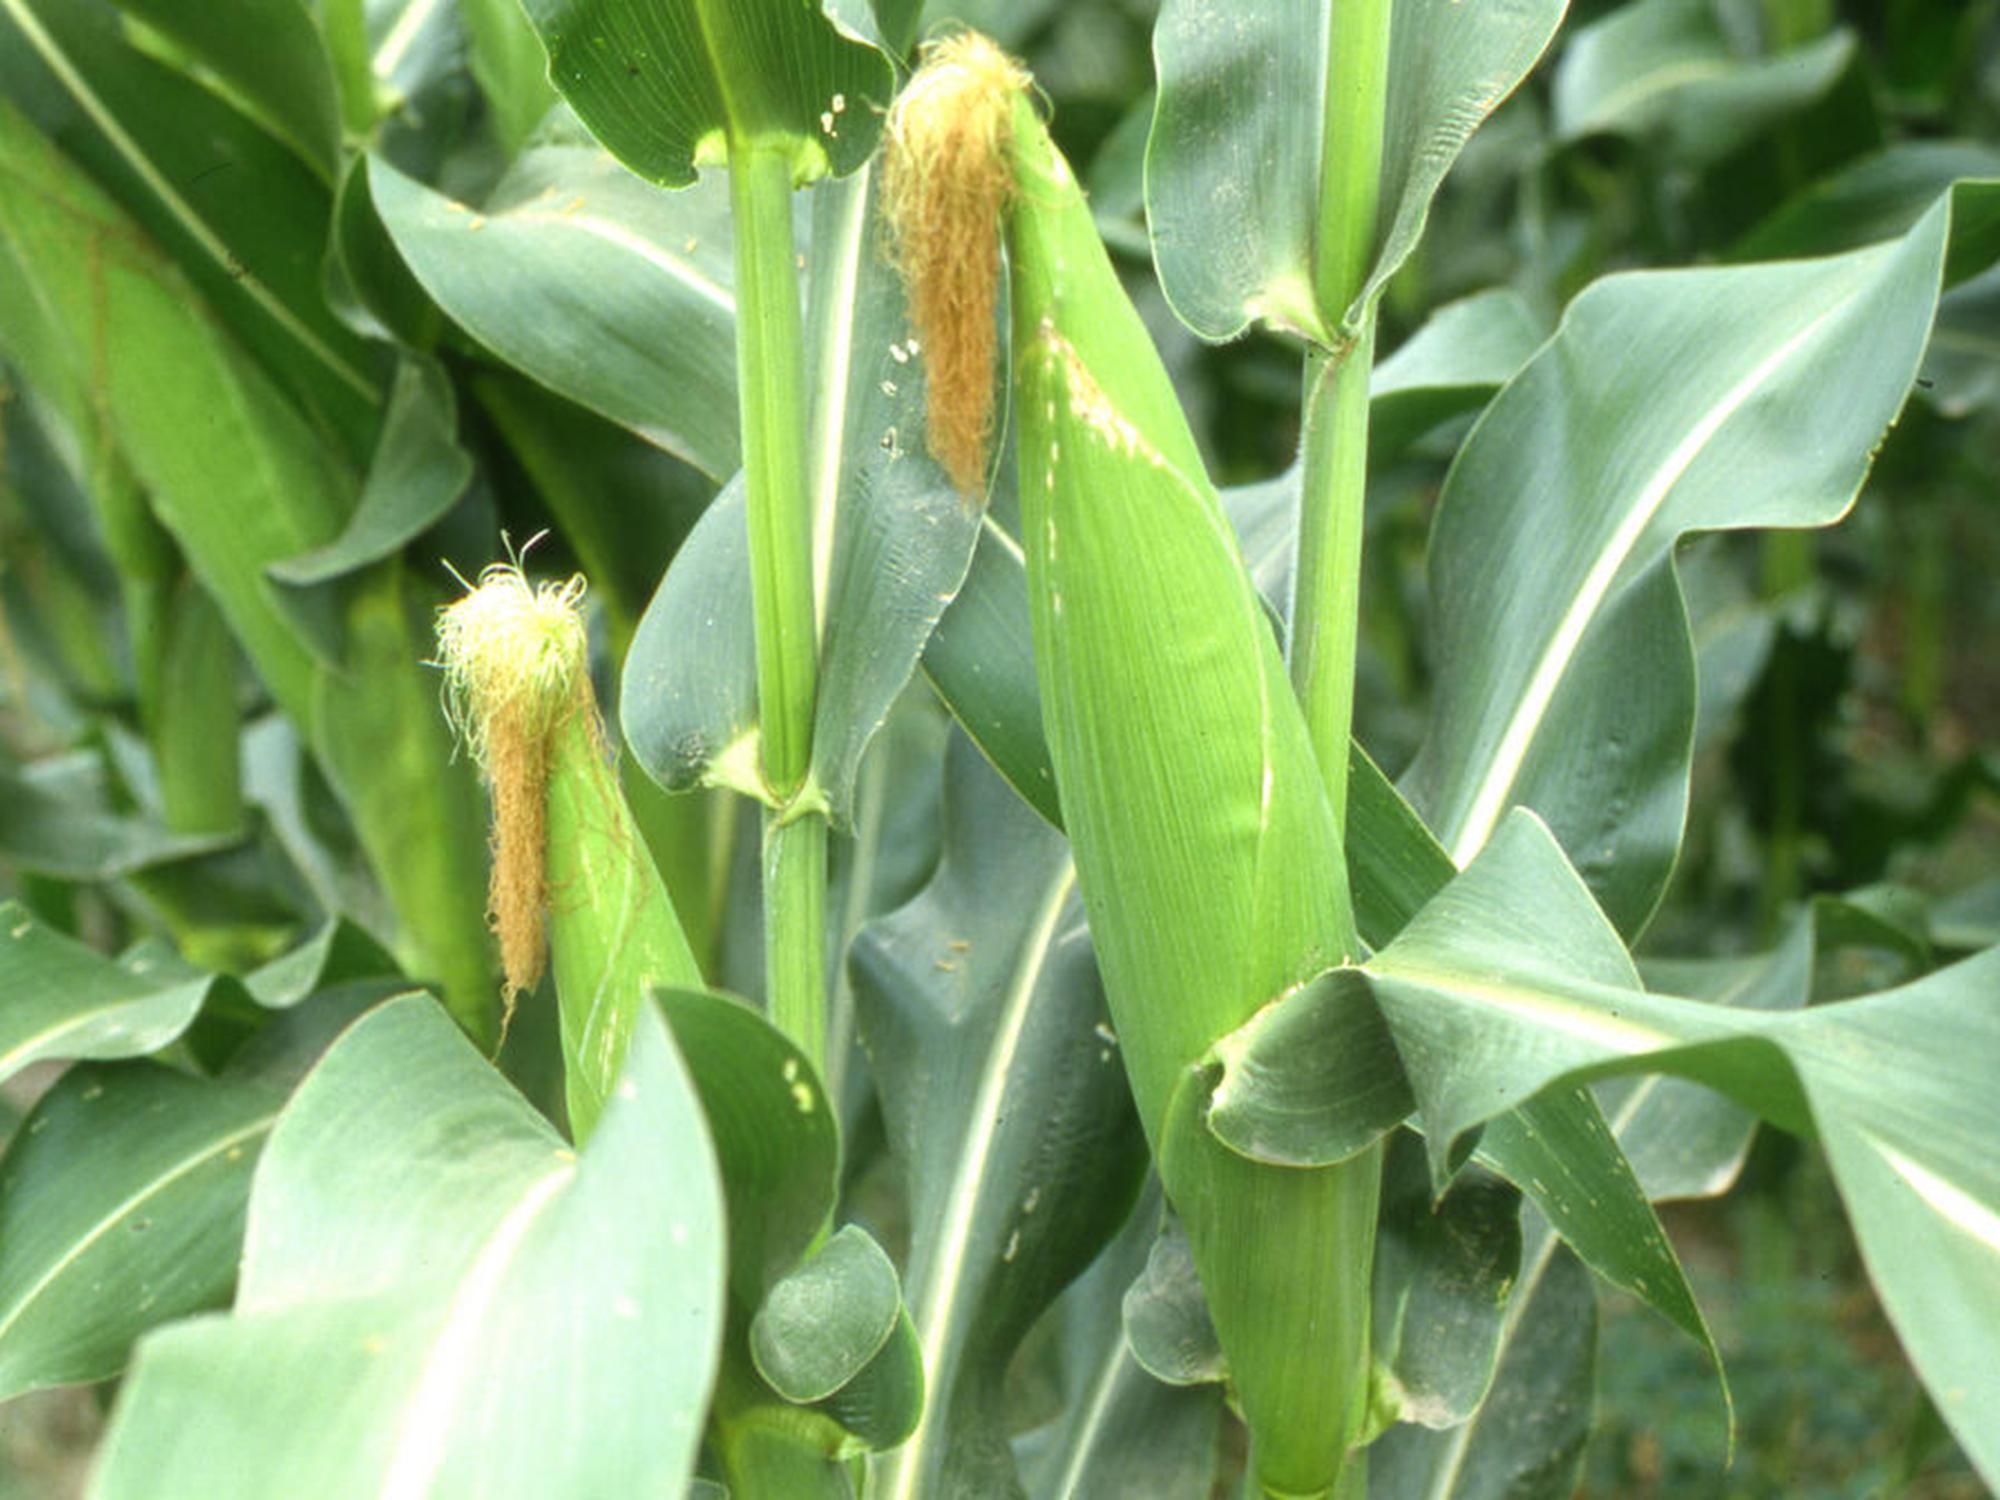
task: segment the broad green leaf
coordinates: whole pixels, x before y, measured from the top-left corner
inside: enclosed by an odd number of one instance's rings
[[[1896,144],[1810,184],[1751,229],[1730,248],[1730,259],[1742,261],[1771,260],[1833,253],[1904,235],[1946,194],[1952,196],[1952,232],[1943,280],[1948,288],[1989,269],[2000,256],[2000,151],[1974,141],[1914,141]]]
[[[1158,1382],[1179,1387],[1223,1382],[1229,1370],[1202,1290],[1189,1239],[1177,1218],[1168,1214],[1148,1254],[1143,1271],[1132,1281],[1121,1302],[1125,1336],[1132,1358]]]
[[[1559,141],[1605,132],[1665,136],[1677,156],[1698,164],[1710,163],[1826,94],[1855,58],[1856,40],[1852,31],[1840,27],[1795,50],[1770,58],[1745,57],[1731,46],[1712,0],[1637,0],[1577,32],[1567,41],[1553,79],[1553,125]]]
[[[1518,1193],[1497,1178],[1477,1170],[1459,1175],[1441,1197],[1434,1195],[1418,1142],[1405,1132],[1391,1142],[1384,1169],[1381,1231],[1376,1250],[1371,1346],[1386,1389],[1376,1398],[1396,1420],[1436,1429],[1455,1428],[1471,1417],[1486,1395],[1502,1345],[1504,1311],[1523,1257]]]
[[[1501,287],[1439,307],[1414,334],[1373,367],[1370,383],[1369,447],[1371,469],[1395,457],[1410,443],[1448,419],[1479,408],[1528,360],[1550,331],[1518,291]]]
[[[472,71],[485,97],[504,147],[511,153],[519,151],[556,101],[556,94],[548,79],[548,56],[516,0],[469,0],[459,8],[470,43]]]
[[[0,104],[0,169],[12,174],[20,189],[0,196],[0,237],[69,336],[72,367],[90,372],[119,442],[155,507],[281,709],[305,729],[347,806],[406,932],[412,971],[440,978],[467,1024],[478,1030],[489,1007],[487,939],[480,900],[483,824],[469,767],[453,764],[433,681],[419,663],[431,654],[427,627],[411,617],[421,607],[391,562],[350,585],[338,624],[346,649],[341,671],[316,656],[263,570],[333,539],[351,511],[356,485],[351,471],[209,315],[202,301],[129,220],[10,109]]]
[[[1115,1234],[1137,1191],[1146,1160],[1099,987],[1066,848],[960,738],[946,755],[943,851],[933,878],[907,905],[864,926],[850,953],[860,1036],[872,1064],[892,1148],[903,1170],[912,1224],[907,1289],[930,1392],[924,1417],[911,1441],[877,1462],[877,1493],[887,1497],[1008,1494],[1018,1490],[1002,1423],[1004,1378],[1018,1344],[1055,1296]]]
[[[456,439],[456,402],[447,376],[438,364],[415,356],[404,359],[390,393],[383,429],[357,502],[341,534],[329,543],[270,566],[269,573],[284,584],[301,587],[325,583],[393,555],[443,517],[464,492],[473,475],[472,460]]]
[[[795,179],[802,183],[827,174],[844,175],[861,165],[873,150],[893,86],[888,60],[875,47],[845,34],[825,17],[817,0],[774,6],[759,0],[525,0],[525,8],[549,52],[551,80],[599,140],[637,173],[673,188],[692,182],[698,165],[720,164],[730,141],[782,142],[790,158]]]
[[[474,338],[541,383],[627,427],[719,479],[738,466],[733,276],[726,187],[717,181],[671,195],[641,181],[591,146],[552,144],[527,151],[478,210],[424,187],[378,157],[369,162],[369,184],[382,221],[427,293]]]
[[[119,11],[105,0],[5,0],[0,6],[0,90],[135,219],[202,293],[249,352],[357,453],[373,426],[379,379],[366,346],[333,317],[320,293],[319,265],[331,208],[329,178],[201,84],[133,49],[121,31]],[[288,40],[259,55],[264,66],[281,71],[295,51]],[[188,25],[203,34],[243,27],[194,21]],[[45,191],[20,182],[19,191]]]
[[[154,976],[127,968],[44,926],[16,902],[0,903],[0,993],[7,1001],[0,1009],[0,1077],[8,1077],[34,1062],[55,1059],[114,1059],[140,1056],[165,1046],[184,1032],[219,981],[211,975],[190,976],[179,968]]]
[[[815,518],[815,586],[822,640],[813,734],[812,775],[843,826],[852,816],[854,786],[866,748],[910,677],[933,627],[965,577],[980,530],[980,509],[960,498],[924,445],[924,386],[898,278],[877,250],[871,171],[815,190],[807,332],[812,395],[808,480]],[[620,705],[627,739],[647,772],[671,790],[715,783],[761,796],[747,530],[740,476],[706,513],[667,573],[635,636],[624,670]]]
[[[115,0],[129,27],[135,22],[154,29],[191,63],[199,65],[236,105],[303,158],[328,183],[335,177],[339,156],[340,124],[331,60],[309,8],[293,0],[237,0],[227,5],[194,5],[168,0]]]
[[[341,917],[328,921],[314,936],[289,953],[258,968],[243,979],[244,988],[261,1005],[274,1010],[289,1010],[326,989],[359,981],[392,977],[397,973],[393,959],[365,931]]]
[[[0,1400],[40,1387],[105,1380],[123,1369],[133,1340],[156,1325],[226,1304],[236,1275],[252,1168],[283,1096],[264,1087],[190,1077],[150,1063],[74,1067],[38,1103],[0,1161]]]
[[[1695,704],[1692,654],[1671,555],[1685,531],[1758,525],[1823,526],[1845,513],[1914,377],[1934,308],[1951,216],[1941,202],[1902,240],[1829,260],[1742,268],[1632,273],[1599,281],[1573,303],[1556,335],[1488,407],[1449,475],[1429,551],[1434,659],[1440,664],[1432,728],[1404,784],[1457,862],[1471,858],[1511,805],[1533,806],[1555,829],[1624,931],[1637,930],[1655,905],[1680,843]]]
[[[849,1382],[888,1342],[902,1309],[894,1267],[866,1232],[850,1224],[837,1233],[795,1271],[772,1287],[751,1328],[751,1349],[760,1374],[788,1399],[805,1405],[824,1399]]]
[[[1177,314],[1204,338],[1226,340],[1260,319],[1326,339],[1371,303],[1415,247],[1441,181],[1478,124],[1520,83],[1554,35],[1566,0],[1510,0],[1470,5],[1457,0],[1396,0],[1391,28],[1384,148],[1374,257],[1366,284],[1351,308],[1316,308],[1312,273],[1328,73],[1328,32],[1333,0],[1165,0],[1154,37],[1161,90],[1147,157],[1147,206],[1160,280]]]
[[[828,1224],[837,1201],[841,1149],[836,1119],[806,1057],[760,1014],[738,1000],[699,991],[664,990],[659,999],[683,1057],[687,1058],[722,1172],[728,1210],[731,1289],[753,1312],[772,1283],[796,1267]]]
[[[216,1494],[508,1496],[677,1493],[691,1475],[723,1320],[723,1211],[713,1158],[684,1069],[656,1018],[637,1028],[627,1070],[601,1126],[580,1159],[491,1069],[428,999],[411,997],[380,1007],[346,1032],[279,1116],[258,1171],[234,1314],[184,1323],[144,1340],[108,1433],[93,1493],[102,1499]]]
[[[2000,1051],[2000,1011],[1992,1002],[2000,950],[1989,951],[1899,989],[1801,1011],[1760,1012],[1650,994],[1641,989],[1623,946],[1546,829],[1528,812],[1512,814],[1483,855],[1362,971],[1396,1039],[1440,1174],[1472,1128],[1557,1084],[1625,1073],[1665,1072],[1698,1080],[1787,1130],[1816,1135],[1825,1149],[1877,1291],[1916,1368],[1977,1468],[2000,1474],[2000,1379],[1989,1356],[2000,1317],[2000,1184],[1989,1146],[2000,1125],[2000,1099],[1990,1082]]]
[[[1221,1075],[1210,1096],[1209,1128],[1233,1150],[1281,1165],[1310,1166],[1348,1159],[1410,1114],[1415,1101],[1394,1038],[1357,970],[1337,970],[1269,1005],[1214,1048]],[[1489,1124],[1479,1144],[1479,1160],[1527,1194],[1596,1273],[1644,1301],[1701,1345],[1720,1374],[1720,1358],[1671,1244],[1601,1110],[1586,1090],[1569,1088],[1527,1099]]]
[[[1397,1425],[1370,1449],[1370,1500],[1570,1500],[1576,1487],[1593,1416],[1597,1312],[1594,1290],[1580,1264],[1551,1237],[1544,1237],[1524,1272],[1521,1290],[1507,1311],[1505,1352],[1484,1402],[1468,1423],[1444,1433],[1409,1424]]]
[[[357,153],[348,159],[336,191],[332,225],[321,271],[327,304],[351,328],[365,336],[393,341],[415,350],[431,350],[444,326],[443,315],[418,281],[394,243],[375,204],[370,181],[371,157]]]
[[[831,1484],[829,1464],[857,1443],[863,1448],[891,1446],[909,1434],[924,1403],[924,1371],[894,1268],[865,1230],[850,1224],[814,1249],[827,1230],[840,1193],[839,1123],[822,1084],[800,1049],[747,1004],[718,994],[668,989],[657,993],[683,1057],[687,1058],[718,1158],[728,1213],[729,1293],[736,1310],[723,1353],[722,1398],[713,1415],[712,1443],[727,1455],[733,1481],[757,1492],[770,1484]],[[827,1433],[801,1417],[798,1406],[807,1406],[838,1429]],[[757,1434],[791,1434],[765,1443]]]
[[[116,811],[100,758],[86,751],[12,770],[0,770],[0,853],[14,869],[69,881],[88,882],[116,879],[167,863],[223,848],[237,841],[235,835],[173,833],[152,818]]]
[[[1151,1187],[1113,1244],[1055,1305],[1063,1414],[1050,1424],[1014,1440],[1027,1494],[1037,1500],[1119,1500],[1136,1493],[1163,1500],[1207,1500],[1217,1483],[1222,1392],[1219,1385],[1169,1386],[1150,1376],[1133,1358],[1122,1315],[1123,1295],[1147,1264],[1161,1217],[1158,1189]]]

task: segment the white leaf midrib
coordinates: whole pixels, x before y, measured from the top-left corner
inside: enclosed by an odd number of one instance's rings
[[[933,1391],[953,1319],[951,1313],[964,1285],[958,1274],[969,1247],[981,1197],[979,1191],[999,1130],[1000,1112],[1027,1017],[1075,879],[1073,863],[1066,858],[1059,873],[1052,879],[1020,952],[990,1045],[973,1107],[972,1124],[952,1178],[946,1218],[937,1249],[929,1258],[930,1274],[917,1310],[916,1322],[924,1371]],[[892,1458],[892,1476],[883,1491],[883,1500],[917,1500],[924,1467],[921,1461],[931,1445],[937,1403],[928,1400],[916,1431]]]
[[[1542,650],[1479,781],[1477,792],[1444,840],[1455,862],[1463,868],[1486,842],[1507,809],[1510,796],[1551,705],[1621,569],[1678,484],[1723,426],[1808,342],[1849,305],[1843,297],[1818,314],[1758,362],[1697,419],[1646,480],[1598,554]]]
[[[213,1141],[169,1171],[148,1181],[144,1187],[117,1203],[22,1293],[12,1309],[0,1321],[0,1344],[47,1289],[110,1232],[148,1202],[211,1161],[255,1137],[268,1132],[276,1116],[275,1110],[254,1121]]]

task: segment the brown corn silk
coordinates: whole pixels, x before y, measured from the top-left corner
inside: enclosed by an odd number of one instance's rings
[[[483,571],[477,586],[438,614],[439,665],[446,671],[446,713],[473,755],[490,787],[494,816],[488,914],[502,953],[505,1033],[520,993],[538,983],[545,965],[544,919],[546,908],[546,794],[554,735],[578,712],[595,716],[587,677],[585,636],[579,609],[584,580],[530,585],[516,564],[496,564]]]
[[[972,500],[982,494],[994,422],[995,308],[1000,265],[1000,223],[1014,186],[1007,158],[1014,98],[1031,83],[1028,73],[983,35],[966,31],[925,44],[921,65],[889,113],[882,193],[892,257],[903,279],[926,366],[928,446],[962,496]]]

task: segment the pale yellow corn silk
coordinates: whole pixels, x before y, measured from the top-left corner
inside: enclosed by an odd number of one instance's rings
[[[925,44],[921,64],[888,115],[882,200],[889,232],[889,251],[903,279],[927,374],[927,445],[961,494],[970,499],[982,494],[994,420],[995,309],[1000,266],[1001,219],[1015,188],[1008,160],[1013,102],[1031,84],[1030,74],[986,37],[968,30]]]
[[[586,635],[579,607],[586,588],[581,575],[562,583],[530,584],[516,564],[489,565],[469,594],[438,612],[437,631],[448,718],[477,761],[491,787],[494,811],[488,915],[501,947],[506,1011],[503,1034],[519,994],[539,981],[544,965],[546,794],[552,740],[576,712],[595,715],[588,684]]]

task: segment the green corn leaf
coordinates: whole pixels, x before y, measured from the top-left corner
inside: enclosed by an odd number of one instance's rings
[[[189,834],[170,831],[155,818],[118,811],[101,757],[89,752],[78,752],[23,767],[18,771],[0,770],[0,853],[15,869],[67,881],[84,882],[117,879],[197,855],[214,852],[237,842],[237,834]]]
[[[0,91],[81,166],[172,257],[246,350],[335,434],[351,457],[364,451],[380,397],[380,379],[367,347],[332,315],[321,293],[319,266],[331,215],[331,178],[197,81],[133,48],[124,36],[119,9],[103,0],[6,0],[0,7]],[[310,45],[293,20],[277,17],[269,46],[255,49],[268,84],[310,110],[310,94],[276,82],[275,74],[307,66],[294,45]],[[249,45],[249,31],[233,13],[227,22],[190,19],[182,29],[205,36],[236,32],[231,46]]]
[[[264,569],[337,537],[355,501],[354,475],[216,322],[182,276],[120,211],[4,104],[0,104],[0,171],[11,173],[20,190],[0,195],[0,237],[67,333],[71,368],[91,372],[117,438],[166,529],[173,535],[279,706],[309,734],[405,924],[412,972],[442,979],[468,1026],[483,1032],[491,1006],[487,938],[480,899],[480,815],[469,770],[453,766],[432,680],[418,664],[431,653],[411,592],[393,562],[377,567],[349,590],[337,628],[346,648],[339,667],[322,658],[281,603]]]
[[[1372,302],[1415,247],[1440,183],[1476,126],[1518,85],[1548,44],[1565,11],[1565,0],[1512,0],[1470,5],[1456,0],[1396,0],[1391,27],[1385,133],[1373,264],[1354,308],[1316,307],[1312,269],[1328,74],[1328,33],[1334,0],[1166,0],[1154,35],[1161,90],[1147,153],[1147,210],[1161,282],[1178,315],[1205,339],[1230,339],[1259,319],[1297,328],[1331,342],[1332,331]]]
[[[1472,1416],[1487,1394],[1501,1346],[1506,1306],[1522,1261],[1519,1193],[1496,1177],[1476,1170],[1459,1175],[1440,1198],[1433,1194],[1420,1145],[1406,1132],[1390,1144],[1384,1167],[1381,1231],[1376,1250],[1372,1347],[1384,1389],[1376,1395],[1378,1416],[1441,1430],[1459,1426]]]
[[[287,1493],[308,1500],[369,1494],[518,1496],[676,1492],[691,1475],[723,1321],[723,1211],[713,1156],[683,1067],[657,1018],[636,1028],[628,1066],[599,1130],[580,1159],[483,1061],[428,998],[411,997],[377,1008],[344,1035],[293,1096],[270,1136],[252,1196],[249,1234],[234,1313],[181,1324],[145,1339],[119,1400],[92,1493],[102,1499]]]
[[[474,476],[473,460],[456,439],[456,397],[443,369],[434,362],[413,356],[403,359],[389,396],[382,432],[356,504],[340,535],[327,544],[268,566],[268,574],[292,587],[309,588],[353,573],[393,555],[440,520],[461,497]]]
[[[1023,1338],[1063,1285],[1082,1271],[1122,1224],[1145,1168],[1144,1150],[1099,989],[1066,847],[958,737],[946,752],[943,850],[934,876],[907,905],[864,926],[851,951],[859,1033],[873,1066],[892,1148],[902,1166],[912,1211],[908,1295],[929,1387],[928,1411],[910,1441],[877,1463],[874,1492],[897,1500],[937,1494],[1008,1494],[1018,1488],[1002,1418],[1005,1375]]]
[[[904,1316],[895,1268],[865,1229],[846,1225],[769,1290],[750,1329],[750,1350],[759,1374],[784,1398],[802,1405],[823,1401],[848,1385],[888,1347]]]
[[[1517,811],[1479,860],[1361,971],[1396,1040],[1427,1130],[1435,1174],[1443,1175],[1471,1128],[1559,1083],[1626,1073],[1665,1072],[1697,1080],[1786,1129],[1816,1135],[1824,1145],[1876,1288],[1919,1373],[1978,1468],[1991,1475],[2000,1462],[1989,1435],[1999,1430],[2000,1388],[1986,1354],[2000,1322],[1994,1271],[2000,1260],[2000,1190],[1986,1145],[1999,1125],[1989,1076],[2000,1051],[2000,1015],[1989,1001],[1998,955],[1992,950],[1896,990],[1805,1010],[1764,1012],[1647,994],[1620,943],[1542,823]]]
[[[495,120],[503,144],[510,153],[519,151],[556,101],[557,95],[548,78],[548,55],[519,5],[508,0],[471,0],[460,9],[470,45],[472,70]]]
[[[1569,1500],[1575,1491],[1593,1421],[1598,1309],[1594,1289],[1579,1262],[1551,1238],[1541,1242],[1542,1259],[1524,1271],[1523,1298],[1509,1307],[1504,1327],[1505,1351],[1483,1403],[1466,1424],[1445,1433],[1406,1423],[1393,1428],[1370,1449],[1370,1495],[1380,1500]]]
[[[733,1294],[754,1310],[774,1283],[796,1267],[829,1224],[836,1205],[840,1167],[838,1122],[804,1054],[758,1013],[740,1001],[700,990],[660,990],[660,1002],[682,1053],[688,1060],[721,1168],[729,1214],[730,1277]]]
[[[1208,1500],[1217,1482],[1222,1391],[1216,1384],[1172,1386],[1155,1379],[1134,1359],[1123,1314],[1124,1295],[1147,1266],[1161,1215],[1156,1181],[1110,1247],[1057,1304],[1063,1416],[1014,1440],[1027,1494],[1038,1500],[1116,1500],[1135,1492],[1165,1500]]]
[[[550,143],[527,151],[477,210],[424,187],[377,156],[368,163],[368,183],[384,226],[425,291],[471,336],[541,383],[623,425],[720,480],[738,467],[734,275],[725,184],[707,183],[673,195],[651,187],[587,145]]]
[[[0,992],[8,998],[0,1017],[0,1077],[11,1076],[32,1062],[54,1059],[113,1059],[140,1056],[163,1047],[183,1033],[217,985],[231,983],[206,974],[191,976],[179,966],[158,974],[127,968],[44,926],[16,902],[0,903]]]
[[[924,1406],[924,1368],[893,1266],[866,1231],[852,1224],[825,1240],[840,1192],[839,1124],[822,1082],[801,1050],[757,1012],[734,998],[699,991],[666,989],[657,996],[691,1071],[720,1165],[728,1214],[732,1324],[724,1346],[721,1390],[713,1417],[712,1443],[728,1457],[731,1480],[756,1493],[768,1485],[831,1485],[833,1461],[853,1451],[892,1446],[908,1435]]]
[[[635,172],[670,187],[692,182],[698,165],[721,164],[727,141],[761,140],[785,146],[796,182],[851,172],[872,153],[893,84],[887,59],[875,47],[843,32],[821,12],[818,2],[777,5],[751,0],[526,0],[525,8],[549,53],[551,81],[600,140]]]
[[[1829,260],[1732,269],[1649,272],[1606,278],[1577,298],[1556,335],[1488,408],[1449,475],[1429,553],[1438,680],[1434,724],[1403,784],[1457,861],[1469,860],[1511,805],[1535,807],[1558,833],[1623,931],[1637,931],[1655,906],[1680,843],[1695,705],[1693,658],[1671,554],[1683,532],[1721,527],[1826,525],[1846,512],[1915,375],[1932,315],[1952,216],[1941,202],[1902,240]]]
[[[335,80],[325,41],[310,12],[289,0],[240,0],[227,6],[185,5],[169,0],[119,0],[118,10],[131,22],[148,27],[181,55],[162,60],[197,65],[221,85],[229,100],[306,161],[325,182],[333,181],[339,160],[340,126]]]
[[[1677,157],[1699,164],[1715,161],[1825,95],[1855,60],[1855,33],[1841,26],[1792,51],[1768,58],[1747,57],[1731,46],[1717,9],[1705,0],[1638,0],[1577,31],[1568,41],[1554,75],[1553,124],[1559,141],[1601,133],[1664,136]]]
[[[1952,198],[1952,231],[1943,280],[1948,289],[1983,273],[2000,257],[2000,212],[1994,205],[2000,190],[2000,151],[1972,141],[1919,141],[1895,145],[1812,182],[1732,245],[1729,259],[1745,261],[1797,258],[1848,250],[1907,234],[1945,194]]]
[[[980,528],[980,510],[960,498],[924,445],[924,385],[899,281],[878,250],[872,170],[814,193],[807,337],[813,369],[808,483],[813,501],[822,639],[812,742],[812,774],[841,826],[852,821],[855,784],[866,749],[914,670],[934,626],[966,576]],[[721,784],[762,797],[744,486],[739,475],[698,523],[649,605],[626,662],[620,699],[625,733],[644,769],[669,789]]]
[[[41,1387],[104,1380],[123,1370],[133,1341],[156,1325],[226,1304],[234,1284],[252,1170],[283,1096],[263,1086],[194,1078],[150,1063],[74,1067],[38,1103],[0,1160],[0,1400]]]

